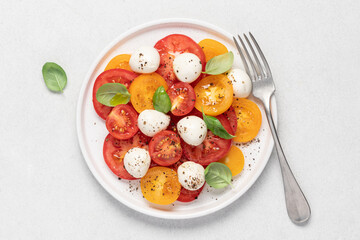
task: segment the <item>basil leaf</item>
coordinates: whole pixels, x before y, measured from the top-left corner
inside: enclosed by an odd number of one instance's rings
[[[159,86],[161,87],[158,87],[153,96],[153,105],[155,110],[165,113],[165,114],[169,112],[171,108],[171,101],[163,86]]]
[[[206,65],[205,72],[202,73],[204,73],[212,75],[216,75],[221,74],[227,71],[231,68],[233,64],[234,56],[232,52],[228,52],[228,53],[223,54],[215,57],[209,60]]]
[[[62,92],[65,87],[67,83],[67,77],[65,72],[62,67],[55,63],[51,62],[48,62],[43,65],[42,70],[43,77],[46,85],[48,89],[54,92]]]
[[[230,169],[225,165],[221,163],[215,162],[213,162],[207,166],[204,173],[205,173],[205,181],[212,187],[219,189],[219,188],[223,188],[229,185],[230,184],[231,185],[232,174]]]
[[[216,118],[211,116],[208,116],[204,114],[203,109],[202,111],[203,115],[203,119],[206,124],[208,129],[215,135],[225,139],[231,139],[235,137],[235,136],[228,133],[222,125],[220,121]]]
[[[129,102],[130,98],[130,94],[127,89],[123,84],[117,83],[107,83],[103,85],[97,90],[96,97],[97,101],[98,101],[102,104],[110,107],[114,107],[121,104],[126,104]]]

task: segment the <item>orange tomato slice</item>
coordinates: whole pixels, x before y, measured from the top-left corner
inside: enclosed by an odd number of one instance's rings
[[[216,116],[224,112],[231,106],[233,99],[233,87],[231,82],[225,75],[221,74],[219,75],[214,75],[203,78],[195,87],[194,89],[196,97],[195,108],[201,112],[203,108],[205,114],[212,116]]]
[[[228,166],[232,173],[232,176],[236,176],[238,174],[243,170],[245,162],[244,156],[242,152],[239,148],[235,146],[231,146],[230,150],[226,156],[220,160],[219,161],[219,162],[224,164],[227,166]]]
[[[246,142],[250,141],[256,137],[260,129],[262,121],[262,117],[261,112],[259,108],[253,101],[243,98],[234,98],[232,105],[235,111],[237,117],[238,127],[237,125],[236,137],[232,139],[237,142]]]
[[[153,203],[163,205],[167,205],[172,203],[176,201],[180,194],[181,188],[181,184],[179,183],[177,174],[175,170],[170,168],[164,167],[154,167],[149,169],[146,175],[142,178],[140,183],[142,192],[144,197],[149,201]]]
[[[134,79],[129,88],[130,93],[131,95],[130,100],[135,110],[139,113],[147,109],[154,109],[153,104],[153,96],[158,87],[163,86],[167,91],[168,87],[167,84],[163,77],[155,72],[150,74],[143,74]]]
[[[129,62],[131,55],[127,54],[120,54],[111,59],[110,61],[107,65],[105,69],[105,71],[111,69],[124,69],[129,71],[133,71],[132,70],[130,67]]]
[[[216,56],[224,54],[228,52],[228,49],[221,43],[215,40],[211,39],[203,39],[203,40],[199,42],[199,44],[202,49],[204,53],[206,58],[206,62],[207,62],[212,58]]]

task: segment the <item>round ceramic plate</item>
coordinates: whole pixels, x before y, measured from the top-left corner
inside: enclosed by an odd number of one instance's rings
[[[243,151],[245,158],[245,166],[243,172],[233,179],[233,187],[217,190],[206,185],[196,201],[188,203],[176,202],[170,205],[164,206],[152,204],[142,197],[139,180],[130,181],[118,179],[109,169],[103,159],[102,151],[104,139],[108,133],[105,126],[105,122],[95,113],[92,102],[92,88],[97,76],[104,71],[106,65],[115,55],[126,53],[131,54],[137,47],[145,45],[153,46],[159,40],[167,35],[176,33],[187,35],[197,42],[206,38],[214,39],[219,41],[235,54],[234,67],[243,68],[239,55],[233,42],[231,34],[219,28],[204,22],[187,19],[165,19],[145,24],[130,30],[122,34],[103,51],[94,63],[84,81],[79,97],[77,109],[77,129],[80,146],[85,160],[90,170],[98,181],[111,195],[130,208],[148,215],[162,218],[175,219],[182,219],[198,217],[212,213],[225,207],[237,199],[248,190],[260,175],[267,163],[273,148],[273,142],[263,109],[258,103],[262,113],[262,125],[258,135],[253,141],[245,144],[235,144]],[[276,108],[275,101],[273,98],[272,111],[276,121]]]

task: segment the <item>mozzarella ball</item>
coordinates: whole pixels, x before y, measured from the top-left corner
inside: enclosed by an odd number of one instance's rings
[[[173,62],[173,69],[176,76],[179,81],[190,83],[196,80],[200,75],[202,71],[202,64],[200,60],[195,54],[189,53],[184,53],[177,56],[176,56]]]
[[[234,97],[239,98],[246,98],[251,94],[252,88],[252,82],[248,75],[243,70],[239,69],[231,69],[227,74],[228,79],[232,81]]]
[[[206,124],[203,119],[200,118],[196,116],[189,116],[182,118],[177,124],[177,129],[180,136],[186,143],[193,146],[197,146],[201,144],[204,140],[207,134],[207,128]]]
[[[155,48],[146,46],[140,48],[133,52],[129,61],[129,64],[131,68],[134,72],[141,73],[150,73],[154,72],[158,69],[160,62],[160,56],[158,52]]]
[[[144,149],[136,147],[131,149],[125,154],[124,159],[124,166],[127,172],[132,176],[136,178],[140,178],[144,176],[147,172],[149,168],[151,161],[151,159],[148,151]]]
[[[154,110],[144,110],[139,114],[138,119],[138,126],[141,132],[146,135],[150,137],[152,137],[157,133],[167,128],[170,122],[170,116],[167,115],[161,112]]]
[[[196,163],[191,161],[187,161],[189,162],[185,162],[179,166],[177,171],[180,184],[186,189],[192,191],[198,190],[199,189],[204,185],[205,181],[205,176],[204,171],[205,171],[202,165]]]

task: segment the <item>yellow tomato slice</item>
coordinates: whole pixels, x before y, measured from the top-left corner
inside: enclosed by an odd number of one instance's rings
[[[212,116],[216,116],[224,112],[231,106],[233,99],[233,88],[231,82],[225,75],[221,74],[219,75],[214,75],[203,78],[195,87],[194,89],[196,97],[195,108],[201,112],[203,108],[205,114]]]
[[[207,62],[212,58],[216,56],[224,54],[228,52],[228,49],[221,43],[215,40],[211,39],[203,39],[203,40],[199,42],[199,44],[202,49],[204,53],[206,58],[206,62]]]
[[[168,87],[167,84],[163,77],[155,72],[150,74],[143,74],[134,79],[130,86],[129,90],[131,95],[130,99],[133,106],[138,113],[140,113],[147,109],[154,109],[153,104],[153,96],[158,87],[163,86],[167,91]]]
[[[141,180],[141,190],[145,198],[149,201],[153,203],[163,205],[167,205],[172,203],[176,201],[180,194],[181,188],[181,184],[179,183],[177,174],[175,170],[170,168],[164,167],[154,167],[149,169],[147,173]]]
[[[109,63],[107,65],[105,69],[105,71],[111,69],[124,69],[130,71],[132,71],[130,67],[129,62],[131,55],[127,54],[120,54],[122,55],[118,55],[111,59]]]
[[[232,173],[232,176],[236,176],[238,174],[243,170],[245,162],[244,156],[242,152],[239,148],[235,146],[231,146],[230,150],[226,156],[220,160],[219,161],[219,162],[224,164],[227,166],[228,166]]]
[[[243,98],[235,98],[232,105],[235,111],[238,120],[237,121],[238,125],[237,126],[236,137],[232,140],[239,142],[246,142],[250,141],[256,137],[260,129],[262,121],[262,117],[261,112],[258,106],[253,101]]]

